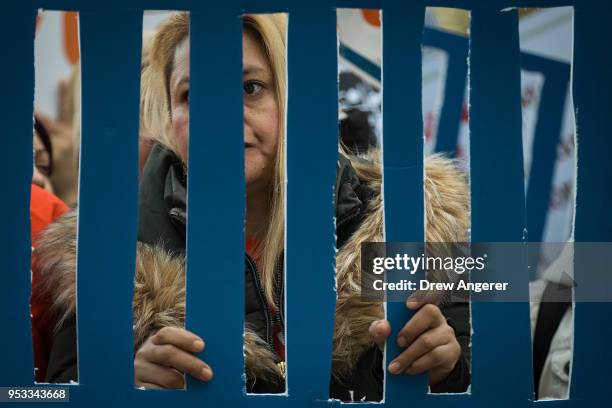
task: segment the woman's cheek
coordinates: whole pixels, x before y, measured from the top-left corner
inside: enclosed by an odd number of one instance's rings
[[[175,141],[179,150],[179,154],[181,155],[181,159],[187,164],[188,156],[189,132],[189,123],[188,112],[181,108],[174,110],[173,119],[173,126]]]
[[[266,130],[265,132],[266,136],[266,143],[265,143],[268,156],[275,157],[277,150],[277,146],[280,138],[279,131],[279,123],[278,108],[276,102],[272,102],[270,107],[266,119],[264,126]]]

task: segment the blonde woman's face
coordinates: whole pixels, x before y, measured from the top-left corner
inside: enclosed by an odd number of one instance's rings
[[[262,45],[247,31],[243,36],[243,82],[245,173],[247,193],[266,192],[271,186],[273,179],[275,159],[279,137],[279,112],[273,73]],[[173,129],[182,159],[186,162],[189,136],[189,54],[188,39],[176,48],[174,66],[170,79],[170,88],[172,123]]]
[[[188,152],[189,128],[189,38],[185,38],[176,48],[173,63],[173,69],[169,80],[170,94],[171,111],[173,135],[183,161],[187,164]]]

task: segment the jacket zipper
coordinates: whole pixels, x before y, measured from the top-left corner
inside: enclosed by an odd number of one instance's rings
[[[284,280],[281,274],[283,273],[283,258],[281,258],[279,262],[277,262],[275,269],[275,276],[276,288],[278,288],[278,295],[275,300],[276,304],[277,311],[275,314],[275,324],[279,324],[282,332],[283,344],[284,342],[285,335],[284,332],[285,327],[284,324],[283,307],[284,299],[284,286],[283,282]],[[277,356],[279,361],[277,365],[281,373],[283,380],[286,379],[286,362],[281,360],[277,352],[273,347],[274,352]]]
[[[272,341],[272,324],[271,320],[268,306],[265,298],[256,264],[248,254],[244,254],[250,267],[250,270],[254,277],[254,280],[260,301],[263,308],[266,321],[266,342],[269,346],[271,350],[275,352]]]
[[[284,316],[282,304],[284,303],[284,288],[282,276],[283,269],[282,266],[283,262],[281,257],[281,260],[277,264],[275,270],[276,287],[278,288],[279,294],[276,300],[276,305],[278,312],[276,315],[276,322],[280,324],[284,331]]]
[[[281,361],[280,357],[274,346],[272,337],[273,323],[270,318],[269,309],[265,297],[256,264],[248,254],[246,254],[246,258],[254,275],[255,282],[266,320],[266,341],[270,349],[275,355],[278,361],[277,365],[281,373],[283,380],[286,378],[286,366],[285,361]],[[274,323],[280,324],[284,331],[284,326],[281,305],[281,301],[283,293],[283,287],[279,285],[281,284],[280,266],[276,266],[275,270],[277,287],[280,287],[280,294],[276,301],[276,306],[278,310],[274,317]],[[276,265],[283,265],[280,263]]]
[[[181,214],[180,210],[176,208],[172,208],[169,212],[169,217],[181,225],[184,226],[186,225],[186,217],[185,217]]]
[[[347,215],[346,215],[339,219],[336,223],[336,228],[337,228],[346,223],[352,220],[358,216],[361,212],[361,208],[356,208],[355,210]]]

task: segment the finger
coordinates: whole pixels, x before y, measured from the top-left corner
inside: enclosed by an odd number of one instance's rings
[[[44,186],[43,188],[49,192],[54,193],[54,190],[52,185],[49,179],[45,178],[44,181]]]
[[[58,120],[64,123],[70,123],[71,119],[72,119],[69,114],[70,110],[67,105],[67,101],[71,96],[69,94],[70,88],[67,80],[61,80],[58,85],[58,95],[60,111],[60,116]]]
[[[192,354],[176,347],[172,345],[167,344],[152,347],[143,351],[142,357],[151,362],[174,368],[180,371],[188,374],[203,381],[211,381],[213,374],[211,368],[201,360]]]
[[[46,132],[52,133],[54,132],[57,126],[55,120],[43,114],[39,111],[35,111],[36,120],[48,131]]]
[[[443,365],[453,357],[452,345],[446,344],[434,349],[417,359],[403,371],[407,374],[414,375],[423,373],[424,372]]]
[[[444,326],[440,326],[424,333],[420,336],[405,350],[396,357],[389,365],[389,371],[393,374],[398,374],[402,372],[416,361],[440,346],[450,343],[453,339],[453,335]]]
[[[190,352],[195,353],[203,351],[205,345],[203,340],[198,336],[184,329],[176,327],[164,327],[158,331],[155,335],[153,335],[151,340],[154,345],[164,345],[169,344]]]
[[[399,347],[407,347],[417,338],[423,333],[428,330],[436,327],[442,325],[445,321],[444,317],[437,306],[430,304],[426,304],[419,309],[405,325],[400,331],[397,336],[397,343]]]
[[[160,387],[170,389],[180,389],[184,388],[184,375],[175,369],[163,366],[139,359],[135,360],[135,370],[136,384],[145,383],[154,384]]]
[[[32,183],[43,189],[45,188],[45,179],[35,166],[33,172]]]
[[[369,330],[370,335],[375,343],[381,351],[384,349],[385,343],[391,332],[391,328],[390,323],[386,320],[376,320],[370,325]]]
[[[407,300],[406,305],[409,309],[414,310],[420,309],[423,305],[427,304],[431,304],[438,305],[443,298],[444,292],[435,290],[419,290],[412,293]]]

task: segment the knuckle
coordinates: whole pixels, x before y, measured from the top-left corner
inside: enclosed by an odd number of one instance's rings
[[[153,347],[155,347],[160,344],[163,344],[164,342],[163,335],[158,332],[150,337],[148,341]]]
[[[152,350],[156,347],[149,342],[146,342],[138,349],[135,355],[135,361],[138,360],[148,360]]]
[[[435,306],[430,303],[426,303],[422,308],[423,311],[429,314],[433,312],[434,307]]]
[[[137,374],[141,372],[143,368],[143,364],[142,363],[139,359],[135,359],[134,364],[134,370],[135,374]]]
[[[172,351],[170,347],[171,346],[166,345],[156,346],[155,349],[154,354],[157,360],[162,361],[167,361],[171,357]]]
[[[443,361],[445,358],[446,353],[445,352],[442,348],[439,347],[434,349],[430,352],[433,359],[438,362]]]
[[[439,312],[439,308],[433,304],[429,303],[423,306],[424,312],[431,316],[434,316],[438,314]]]
[[[446,322],[445,323],[445,329],[446,334],[453,338],[455,337],[455,332],[453,328]]]
[[[461,345],[455,340],[453,343],[453,348],[452,346],[453,353],[458,359],[462,352]]]
[[[435,342],[434,337],[429,334],[425,333],[427,334],[422,334],[420,337],[420,341],[425,348],[430,349],[434,346]]]
[[[156,333],[154,337],[155,337],[158,343],[163,343],[167,342],[169,335],[169,328],[167,327],[163,327]]]
[[[160,361],[162,358],[162,351],[161,346],[157,346],[153,348],[152,349],[150,353],[151,359],[153,361]]]

